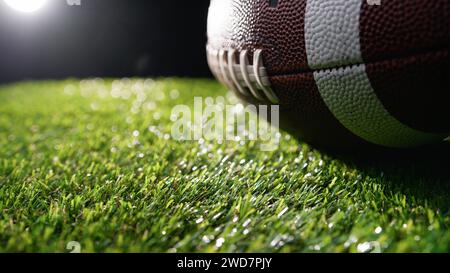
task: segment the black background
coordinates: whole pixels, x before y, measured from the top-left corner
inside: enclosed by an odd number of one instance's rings
[[[141,271],[148,272],[166,271],[171,272],[254,272],[262,273],[273,272],[311,272],[311,268],[317,268],[323,271],[329,271],[360,272],[362,267],[369,267],[378,272],[386,272],[387,268],[397,272],[408,271],[412,269],[425,268],[429,271],[435,271],[446,266],[450,254],[317,254],[275,254],[269,253],[261,254],[165,254],[153,253],[153,254],[36,254],[0,254],[2,265],[11,265],[16,269],[30,269],[35,270],[41,268],[47,272],[61,272],[61,268],[69,266],[72,271],[84,271],[88,269],[102,271],[137,272]],[[209,259],[220,263],[223,258],[250,258],[254,257],[272,259],[270,268],[263,269],[254,267],[238,268],[224,268],[216,266],[209,270],[177,267],[179,260],[188,259]]]
[[[42,10],[32,14],[24,14],[13,10],[0,1],[0,82],[7,82],[32,79],[55,79],[71,77],[183,76],[188,77],[206,77],[210,76],[206,61],[205,51],[206,35],[206,22],[209,0],[81,0],[81,6],[68,6],[65,0],[50,0]]]

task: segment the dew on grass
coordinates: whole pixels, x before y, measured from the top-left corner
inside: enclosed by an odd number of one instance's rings
[[[130,148],[130,149],[140,145],[141,144],[138,140],[134,140],[134,141],[128,144],[128,148]]]
[[[69,84],[64,87],[64,93],[67,95],[71,96],[75,94],[77,90],[77,87],[76,86],[72,84]]]
[[[127,124],[132,124],[133,122],[133,118],[130,116],[131,117],[127,117],[125,121]]]
[[[355,236],[353,235],[352,234],[344,244],[345,249],[346,248],[350,247],[350,246],[358,241],[358,238]]]
[[[369,242],[363,242],[365,243],[358,244],[357,249],[358,252],[363,253],[367,252],[372,249],[372,244]]]
[[[156,101],[162,101],[166,99],[166,94],[161,90],[158,89],[153,92],[153,97],[154,97]]]
[[[156,108],[156,103],[152,101],[150,101],[145,104],[145,108],[150,111],[155,110]]]
[[[159,112],[155,112],[153,115],[153,119],[156,120],[160,120],[161,118],[161,114]]]
[[[111,91],[110,94],[112,98],[117,99],[120,97],[121,93],[121,87],[118,86],[114,84],[116,82],[114,81],[112,85]]]
[[[287,212],[289,208],[287,207],[285,208],[279,213],[277,217],[280,218]]]
[[[216,220],[224,213],[220,212],[218,213],[211,218],[214,220]]]
[[[171,99],[173,99],[174,100],[179,98],[180,92],[178,90],[174,89],[172,90],[171,90],[169,94]]]
[[[126,89],[122,90],[122,91],[120,95],[120,98],[123,100],[128,100],[132,97],[132,93],[131,90],[127,89]]]
[[[224,244],[225,240],[222,236],[221,238],[220,238],[216,240],[216,244],[215,244],[217,248],[223,247],[221,246]]]
[[[168,253],[177,253],[177,248],[170,248],[168,251]]]
[[[213,239],[214,241],[214,236],[212,235],[204,235],[202,238],[202,242],[206,244],[209,244]]]
[[[380,227],[377,227],[374,232],[376,233],[374,234],[379,234],[384,230]]]
[[[135,115],[140,113],[140,106],[138,106],[134,105],[131,109],[130,111],[132,114],[136,114]]]
[[[284,242],[282,236],[278,235],[270,242],[270,245],[275,248],[279,248],[283,246],[284,244]]]
[[[146,89],[150,89],[153,88],[154,84],[155,86],[155,81],[152,79],[145,79],[144,81],[144,85]]]
[[[233,228],[229,235],[232,236],[236,235],[237,231],[237,228]]]
[[[93,102],[94,103],[91,103],[90,107],[92,111],[98,111],[100,107],[99,106],[97,103]]]
[[[247,219],[242,225],[244,227],[246,227],[251,223],[251,219]]]

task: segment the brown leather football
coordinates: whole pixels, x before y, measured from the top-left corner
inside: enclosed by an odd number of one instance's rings
[[[211,0],[208,23],[208,61],[213,74],[246,102],[254,104],[279,104],[282,127],[308,142],[328,148],[352,149],[363,147],[373,147],[408,148],[441,141],[450,135],[450,0]]]

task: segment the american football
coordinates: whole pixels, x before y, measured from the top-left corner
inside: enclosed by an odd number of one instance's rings
[[[347,0],[301,0],[297,1],[279,0],[213,0],[210,5],[208,24],[208,62],[216,78],[232,90],[244,101],[253,104],[280,104],[282,126],[302,139],[326,148],[349,149],[371,147],[405,148],[440,142],[450,134],[450,109],[449,105],[450,79],[449,47],[450,43],[450,2],[446,0],[401,0],[379,1]]]

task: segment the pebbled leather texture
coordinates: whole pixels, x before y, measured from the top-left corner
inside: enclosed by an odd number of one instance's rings
[[[270,7],[269,0],[212,0],[209,12],[208,27],[208,44],[214,48],[231,48],[241,51],[246,49],[252,51],[259,49],[264,50],[264,59],[271,75],[283,74],[287,74],[304,70],[309,70],[307,63],[304,41],[304,17],[306,1],[287,1],[279,0],[277,7]]]
[[[273,89],[280,101],[281,121],[285,129],[299,135],[303,140],[329,148],[349,149],[364,146],[411,147],[441,140],[450,133],[450,109],[448,105],[450,89],[450,0],[397,0],[381,1],[381,6],[372,6],[363,0],[212,0],[208,19],[208,47],[218,50],[253,51],[263,49],[264,65]],[[249,103],[260,103],[249,97],[240,97]],[[343,71],[354,71],[347,73],[344,80]]]
[[[388,1],[384,0],[380,6],[371,6],[367,4],[367,1],[363,1],[363,6],[361,11],[360,28],[361,49],[363,58],[366,63],[371,63],[404,57],[439,51],[450,48],[450,1],[446,0],[390,0]]]

